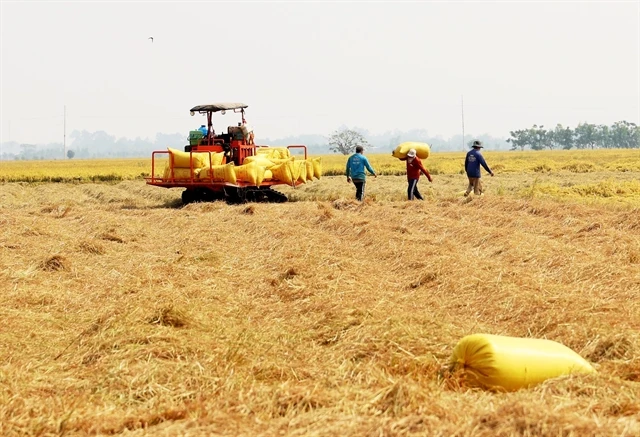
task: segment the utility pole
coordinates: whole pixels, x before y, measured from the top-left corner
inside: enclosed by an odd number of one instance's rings
[[[466,150],[465,145],[465,140],[464,121],[464,110],[463,95],[461,95],[461,102],[462,122],[462,151],[464,151]]]
[[[64,106],[63,125],[63,160],[66,159],[66,105]]]

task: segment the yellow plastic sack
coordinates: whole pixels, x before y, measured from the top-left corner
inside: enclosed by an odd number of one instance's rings
[[[193,168],[200,168],[209,166],[209,153],[199,152],[192,153],[188,152],[183,152],[172,148],[168,148],[169,151],[173,158],[173,167],[184,168],[191,168],[190,161],[192,155],[193,161]]]
[[[180,180],[191,179],[191,168],[181,168],[173,167],[173,180]],[[172,170],[167,163],[164,173],[163,178],[165,180],[170,180],[172,175]],[[193,169],[193,178],[198,179],[201,169]]]
[[[233,162],[225,165],[216,165],[211,167],[211,172],[209,167],[202,168],[199,174],[199,179],[202,181],[223,182],[227,182],[233,184],[237,184],[236,175]]]
[[[288,185],[294,185],[294,176],[293,161],[288,160],[270,168],[274,179]]]
[[[306,161],[305,159],[306,169],[306,181],[311,181],[313,180],[314,170],[313,163],[311,159],[307,159]]]
[[[246,157],[243,161],[243,165],[248,164],[252,162],[254,162],[258,165],[267,168],[267,169],[275,165],[275,163],[269,159],[266,155],[256,155],[254,156],[250,156]]]
[[[237,179],[249,183],[254,186],[259,186],[263,181],[265,172],[265,168],[258,165],[254,162],[249,163],[241,166],[235,167],[235,174]]]
[[[295,160],[294,159],[293,157],[289,158],[283,158],[285,159],[277,158],[272,158],[269,160],[275,164],[275,165],[291,161]]]
[[[273,178],[273,174],[271,170],[267,169],[266,168],[264,175],[264,181],[271,181]]]
[[[296,160],[298,161],[293,161],[294,165],[294,174],[297,178],[295,180],[300,183],[306,183],[307,178],[306,175],[307,168],[306,166],[306,162],[303,160]]]
[[[313,175],[316,179],[320,179],[322,174],[322,170],[321,157],[317,157],[312,159],[313,167]]]
[[[211,152],[211,165],[213,166],[222,165],[225,157],[223,152],[219,152],[217,153]]]
[[[559,343],[550,340],[526,338],[519,338],[485,334],[474,334],[462,338],[454,348],[450,361],[451,369],[464,369],[466,381],[471,386],[481,387],[486,389],[502,391],[513,391],[538,384],[548,379],[564,375],[575,373],[583,374],[596,372],[594,368],[579,355],[569,348]]]
[[[427,159],[430,154],[430,147],[427,143],[413,142],[405,142],[400,144],[396,147],[392,153],[392,156],[399,158],[406,158],[407,154],[410,149],[415,149],[417,156],[421,159]]]
[[[280,154],[281,158],[285,159],[291,157],[290,151],[291,150],[286,147],[281,147],[280,150]]]
[[[288,148],[284,147],[261,147],[256,149],[256,154],[265,156],[269,159],[285,159],[290,157],[290,153]]]

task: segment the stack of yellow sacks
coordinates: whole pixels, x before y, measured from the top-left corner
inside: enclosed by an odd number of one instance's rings
[[[305,159],[297,160],[293,157],[281,158],[268,158],[266,153],[259,153],[257,155],[245,158],[242,166],[236,168],[236,170],[246,168],[248,172],[256,172],[257,186],[264,180],[278,181],[288,185],[295,185],[321,178],[322,172],[321,158]],[[238,176],[239,179],[253,182],[254,179]],[[274,154],[270,156],[278,156],[278,154]]]
[[[191,153],[168,148],[171,156],[164,173],[164,179],[170,180],[173,168],[173,180],[191,180],[191,168],[193,168],[194,179],[202,181],[225,182],[236,184],[239,180],[255,186],[261,185],[263,181],[268,180],[278,181],[288,185],[295,185],[320,178],[322,174],[321,157],[299,161],[289,154],[289,150],[285,147],[276,147],[272,148],[257,148],[257,155],[245,158],[242,166],[236,166],[232,163],[222,164],[224,153]],[[194,163],[191,167],[191,159]]]
[[[209,168],[210,163],[214,165],[221,163],[224,156],[224,153],[193,152],[195,153],[183,152],[175,149],[169,148],[168,149],[170,155],[169,160],[165,168],[163,178],[167,180],[172,178],[176,180],[182,180],[191,179],[192,171],[194,179],[197,179],[203,168]]]

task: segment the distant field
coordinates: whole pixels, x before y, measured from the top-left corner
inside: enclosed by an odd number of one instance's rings
[[[513,152],[484,152],[486,159],[496,173],[535,173],[544,174],[549,173],[640,172],[640,149],[621,150]],[[25,181],[32,182],[135,180],[151,174],[151,157],[147,158],[80,160],[28,161],[0,161],[0,182],[16,182]],[[448,152],[446,153],[434,153],[424,162],[432,174],[463,174],[464,152]],[[374,168],[382,175],[404,175],[404,163],[393,157],[389,154],[367,154]],[[347,157],[342,154],[322,155],[324,175],[343,175]],[[156,174],[160,176],[166,162],[165,155],[158,155],[156,166]]]
[[[589,203],[601,203],[640,206],[640,150],[597,150],[593,151],[483,152],[496,175],[493,179],[484,174],[484,183],[488,194],[526,198],[552,198]],[[0,182],[114,182],[128,180],[140,180],[151,174],[151,159],[39,161],[0,161]],[[433,185],[422,179],[419,186],[426,195],[436,197],[455,195],[466,188],[466,180],[463,174],[464,153],[434,153],[425,161],[425,165],[435,178]],[[369,154],[373,166],[383,177],[376,179],[370,178],[367,187],[368,197],[379,200],[401,200],[405,198],[404,163],[386,154]],[[342,178],[327,177],[295,189],[280,185],[279,190],[285,192],[293,200],[332,200],[353,195],[353,187]],[[322,156],[324,176],[335,176],[344,175],[346,156],[333,154]],[[161,158],[156,163],[155,175],[161,176],[166,161]]]

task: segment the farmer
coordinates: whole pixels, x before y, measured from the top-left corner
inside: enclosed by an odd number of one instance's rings
[[[350,156],[347,161],[346,170],[347,182],[349,183],[353,182],[356,188],[356,199],[361,202],[364,198],[366,174],[365,173],[365,167],[369,172],[370,174],[377,178],[377,176],[374,170],[369,163],[368,159],[363,154],[363,146],[357,146],[355,150],[356,153]]]
[[[410,149],[407,154],[406,158],[400,158],[400,160],[406,161],[406,167],[408,183],[408,200],[414,200],[414,197],[420,200],[424,200],[424,199],[418,190],[417,186],[421,173],[423,173],[431,183],[433,179],[430,174],[424,167],[419,157],[417,157],[417,153],[415,149]]]
[[[483,195],[483,191],[481,181],[481,171],[480,166],[482,166],[493,178],[494,174],[488,166],[480,150],[483,146],[479,140],[474,140],[471,150],[467,154],[465,160],[465,169],[469,183],[464,196],[467,197],[473,189],[475,195]]]

